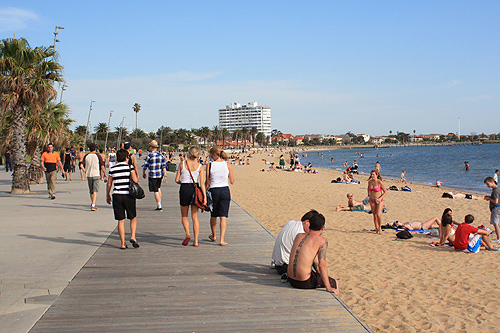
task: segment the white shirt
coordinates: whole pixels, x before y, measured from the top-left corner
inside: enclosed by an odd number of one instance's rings
[[[497,184],[498,182],[498,175],[496,172],[493,177],[494,180]]]
[[[182,164],[181,174],[180,179],[181,183],[193,183],[193,181],[188,170],[187,169],[186,165],[186,161],[183,161]],[[199,171],[202,166],[200,165],[196,170],[192,171],[191,172],[192,175],[196,183],[198,183]]]
[[[86,176],[89,177],[100,177],[100,170],[99,159],[96,153],[90,153],[86,155],[85,160],[85,166]]]
[[[277,266],[281,266],[289,263],[290,252],[293,245],[294,240],[299,233],[304,233],[302,221],[291,220],[285,225],[276,238],[272,256],[272,259]]]
[[[212,162],[209,164],[210,172],[210,188],[226,187],[229,186],[228,180],[229,172],[228,166],[226,161],[222,161],[220,162]]]

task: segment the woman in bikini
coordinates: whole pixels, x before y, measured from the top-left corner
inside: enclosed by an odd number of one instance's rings
[[[438,245],[444,245],[447,241],[451,243],[453,243],[455,239],[454,231],[455,231],[452,226],[452,224],[457,224],[455,225],[461,224],[452,220],[452,211],[450,208],[446,208],[444,211],[442,216],[439,230],[440,238]]]
[[[382,230],[381,226],[382,224],[382,210],[384,205],[383,201],[386,194],[386,190],[385,186],[382,181],[382,178],[377,170],[372,170],[370,174],[370,178],[368,182],[368,195],[370,199],[370,203],[372,214],[374,219],[375,231],[377,234],[381,234]]]

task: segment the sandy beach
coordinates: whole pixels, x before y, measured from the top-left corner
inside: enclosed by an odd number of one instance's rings
[[[500,253],[481,250],[478,254],[468,254],[455,251],[448,247],[430,247],[429,243],[438,239],[427,235],[415,235],[413,239],[396,241],[394,230],[385,230],[381,236],[371,231],[374,227],[372,215],[364,212],[336,212],[335,207],[340,204],[347,205],[346,193],[353,193],[356,200],[360,201],[367,196],[367,176],[357,175],[362,184],[336,184],[330,182],[341,175],[338,171],[321,169],[318,174],[310,174],[279,171],[275,172],[261,171],[270,169],[261,159],[277,163],[281,152],[276,151],[273,158],[266,152],[252,155],[249,165],[234,165],[236,182],[231,188],[232,198],[276,235],[285,223],[292,219],[298,220],[310,209],[315,209],[324,214],[326,221],[324,236],[329,240],[328,267],[330,275],[340,281],[341,297],[355,313],[373,329],[380,332],[418,332],[422,331],[441,332],[497,332],[500,324],[500,313],[496,311],[500,304],[497,262],[500,258]],[[434,216],[440,216],[445,208],[452,207],[454,220],[461,222],[466,214],[473,214],[475,218],[474,227],[483,224],[489,227],[489,216],[488,203],[482,200],[448,199],[440,198],[445,189],[409,183],[413,192],[389,191],[385,201],[388,212],[383,215],[383,224],[398,221],[425,221]],[[398,181],[383,179],[387,188],[392,185],[403,186]],[[230,216],[227,223],[230,229]],[[271,258],[272,249],[268,249]]]

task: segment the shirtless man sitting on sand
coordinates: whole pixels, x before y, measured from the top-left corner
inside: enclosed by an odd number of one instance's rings
[[[309,222],[309,233],[299,233],[295,239],[290,254],[290,262],[288,268],[288,280],[293,287],[301,289],[314,289],[318,287],[325,287],[327,291],[339,295],[338,282],[334,279],[329,277],[326,262],[326,256],[328,245],[328,240],[320,235],[324,232],[325,219],[322,214],[318,213],[310,217]],[[319,264],[314,265],[316,272],[312,268],[316,260]]]
[[[353,195],[354,194],[348,193],[347,194],[348,202],[348,206],[345,206],[339,205],[336,207],[336,211],[357,211],[370,210],[371,208],[369,205],[369,197],[365,198],[362,202],[354,200]]]

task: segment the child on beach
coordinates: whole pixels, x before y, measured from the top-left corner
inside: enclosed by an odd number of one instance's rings
[[[454,248],[455,250],[470,253],[476,253],[480,251],[480,246],[484,243],[486,250],[493,251],[499,251],[500,249],[492,245],[489,239],[490,231],[482,230],[470,225],[474,220],[474,216],[469,214],[465,216],[464,223],[460,224],[457,228],[455,233]]]
[[[400,176],[400,181],[398,182],[405,182],[406,184],[405,174],[405,170],[403,170]]]

